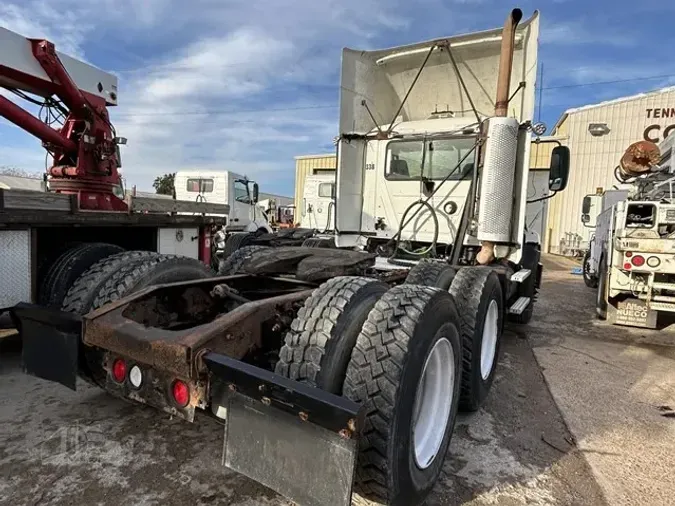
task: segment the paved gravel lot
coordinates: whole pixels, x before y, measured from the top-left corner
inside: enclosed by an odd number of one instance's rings
[[[194,424],[173,420],[151,408],[125,403],[83,383],[76,392],[22,374],[18,352],[3,349],[0,362],[0,502],[17,505],[45,503],[78,505],[137,504],[221,504],[247,506],[291,504],[270,490],[220,466],[222,427],[203,415]],[[561,371],[566,361],[552,354],[565,339],[584,341],[570,344],[574,354],[594,352],[582,349],[582,344],[604,343],[616,333],[616,328],[599,326],[589,333],[593,310],[580,277],[568,275],[570,264],[554,260],[546,262],[549,268],[535,316],[537,322],[527,327],[509,327],[504,337],[503,354],[494,387],[484,408],[472,415],[462,415],[458,421],[441,479],[430,498],[428,505],[603,505],[612,486],[612,471],[589,458],[589,444],[598,443],[593,421],[583,421],[594,406],[588,406],[578,378],[565,378]],[[614,393],[619,400],[625,384],[614,388],[610,383],[603,394]],[[599,371],[592,380],[605,384],[605,379]],[[660,470],[664,480],[674,467]],[[589,369],[600,370],[589,358]],[[618,341],[610,344],[621,347],[627,344]],[[639,464],[631,473],[641,473]],[[672,425],[674,420],[658,416]],[[538,361],[546,363],[543,373]],[[562,317],[565,308],[570,317]],[[649,418],[639,423],[654,422]]]

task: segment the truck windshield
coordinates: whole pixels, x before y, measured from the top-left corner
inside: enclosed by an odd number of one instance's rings
[[[241,202],[246,203],[250,203],[251,201],[249,194],[248,186],[247,181],[237,179],[234,183],[234,192],[235,200]]]
[[[422,176],[432,180],[442,180],[449,176],[450,181],[460,179],[472,170],[475,158],[475,151],[462,161],[461,167],[457,169],[457,164],[469,153],[474,146],[476,139],[468,137],[453,138],[426,140],[391,141],[387,148],[386,178],[393,180],[419,180]]]

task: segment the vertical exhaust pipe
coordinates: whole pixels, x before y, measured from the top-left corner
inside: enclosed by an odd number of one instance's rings
[[[495,106],[495,116],[500,117],[506,117],[510,92],[510,84],[512,71],[515,42],[516,27],[522,18],[522,11],[519,9],[513,9],[507,18],[504,25],[502,36],[500,57],[496,99]]]
[[[510,84],[512,71],[516,29],[518,24],[522,18],[522,11],[516,8],[511,11],[504,24],[502,35],[499,68],[494,115],[497,117],[506,117],[508,109],[510,90]],[[495,242],[483,241],[481,244],[481,248],[476,257],[478,264],[482,265],[486,265],[492,262],[495,258],[494,252]]]

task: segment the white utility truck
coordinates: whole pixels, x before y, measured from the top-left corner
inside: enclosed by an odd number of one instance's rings
[[[583,262],[583,274],[586,285],[597,289],[596,309],[599,317],[615,324],[651,328],[666,324],[675,311],[675,203],[673,191],[675,180],[675,169],[672,165],[672,149],[675,142],[675,136],[669,136],[658,146],[647,141],[635,142],[628,148],[614,174],[621,187],[629,188],[607,191],[601,196],[589,195],[585,197],[582,210],[582,223],[593,226],[593,207],[598,204],[600,211],[595,221],[595,232]]]
[[[237,249],[220,265],[220,277],[163,284],[128,293],[75,321],[70,314],[21,304],[12,314],[21,323],[26,371],[74,387],[80,364],[86,365],[94,382],[109,392],[192,422],[198,409],[224,421],[223,464],[268,486],[302,506],[349,506],[353,491],[380,504],[420,506],[442,473],[458,410],[475,411],[484,403],[495,377],[504,322],[508,315],[521,324],[529,321],[540,280],[539,245],[525,240],[525,218],[531,132],[535,90],[538,13],[520,25],[522,11],[513,9],[502,28],[378,51],[344,50],[335,201],[335,231],[330,245],[264,247],[259,244]],[[552,152],[549,187],[554,193],[565,188],[569,166],[569,149],[558,145]]]
[[[306,176],[305,185],[303,193],[302,209],[299,218],[299,226],[303,228],[313,229],[323,233],[334,230],[335,214],[335,175],[331,174],[318,174]]]

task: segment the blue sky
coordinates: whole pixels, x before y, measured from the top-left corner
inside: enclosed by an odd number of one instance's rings
[[[0,6],[0,25],[30,37],[48,37],[58,49],[118,74],[120,82],[119,106],[111,112],[118,133],[130,141],[123,149],[123,172],[128,184],[149,190],[154,176],[184,168],[230,169],[258,180],[263,191],[293,195],[294,155],[333,151],[332,139],[337,133],[338,85],[341,47],[379,48],[500,26],[511,7],[520,7],[528,18],[536,7],[541,13],[539,62],[544,64],[542,119],[551,127],[565,109],[675,84],[675,61],[672,56],[675,3],[655,0],[580,1],[572,0],[527,1],[512,5],[496,0],[227,0],[101,0],[93,3],[76,0],[28,0],[13,2],[5,0]],[[0,164],[39,173],[44,167],[44,152],[36,139],[0,119]],[[666,77],[616,82],[650,76]]]

